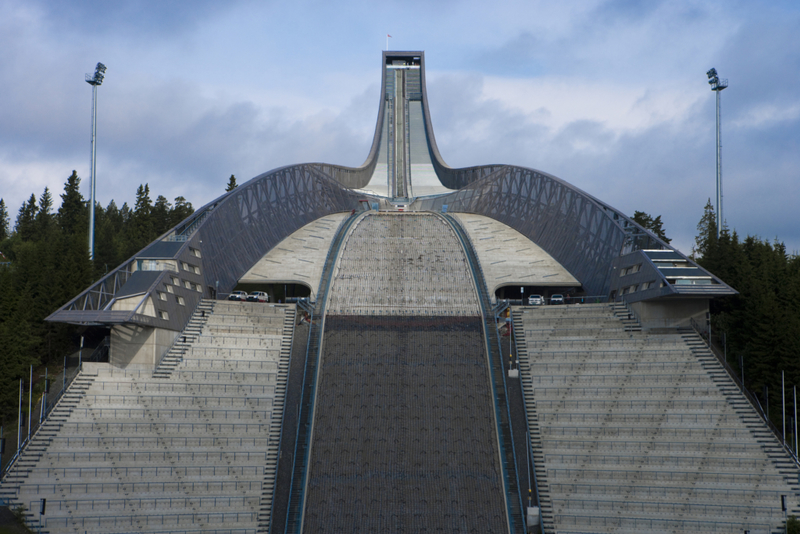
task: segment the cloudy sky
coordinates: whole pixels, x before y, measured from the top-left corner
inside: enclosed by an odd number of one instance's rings
[[[741,234],[785,241],[790,252],[800,249],[800,4],[794,0],[749,1],[723,0],[437,1],[310,1],[306,2],[122,0],[0,0],[0,189],[13,221],[23,200],[49,186],[57,200],[72,169],[79,171],[87,198],[90,172],[91,88],[83,79],[100,60],[109,67],[98,97],[97,201],[133,202],[138,184],[149,182],[152,196],[184,196],[198,208],[222,193],[231,173],[242,182],[279,165],[317,161],[356,166],[364,162],[371,141],[379,102],[381,55],[388,33],[392,50],[425,50],[430,110],[440,152],[451,167],[505,162],[535,168],[556,175],[630,215],[637,209],[662,216],[667,234],[688,254],[707,198],[715,196],[715,102],[704,73],[714,66],[731,85],[722,94],[724,196],[724,219]]]

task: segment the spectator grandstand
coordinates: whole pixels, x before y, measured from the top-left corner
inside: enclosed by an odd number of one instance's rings
[[[507,164],[454,169],[444,164],[433,136],[422,52],[386,52],[382,55],[380,105],[372,146],[364,165],[354,168],[318,163],[287,166],[262,174],[208,204],[51,315],[48,321],[72,324],[109,337],[108,362],[86,362],[30,440],[23,439],[2,478],[0,499],[12,507],[25,506],[29,525],[45,533],[150,534],[237,534],[321,532],[697,533],[779,533],[787,514],[798,513],[798,463],[694,329],[706,321],[710,299],[735,294],[735,290],[608,204],[549,174]],[[226,301],[231,291],[275,291],[280,284],[298,284],[308,296],[279,304]],[[564,295],[566,305],[510,306],[508,295]]]

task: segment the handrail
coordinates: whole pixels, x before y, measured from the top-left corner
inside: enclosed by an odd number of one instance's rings
[[[536,500],[539,510],[539,521],[540,529],[543,533],[544,527],[544,523],[542,511],[541,495],[539,491],[539,485],[536,470],[535,462],[532,448],[531,425],[527,408],[527,403],[525,397],[525,389],[521,387],[521,393],[525,407],[524,413],[526,424],[526,445],[528,449],[529,461],[533,464],[526,467],[533,472],[533,483],[536,494]],[[516,358],[519,367],[519,341],[516,336],[519,329],[513,327],[514,343],[516,351]],[[522,376],[520,372],[520,380],[522,380]]]
[[[186,343],[186,337],[183,332],[194,317],[201,303],[203,303],[205,299],[200,298],[197,302],[186,324],[183,329],[175,338],[169,348],[165,350],[162,354],[158,364],[154,367],[153,372],[157,371],[160,368],[166,357],[173,349],[178,344],[179,340],[183,340],[182,342]],[[180,360],[182,361],[187,349],[185,346],[180,353]]]
[[[539,492],[539,485],[534,462],[534,458],[530,435],[530,426],[528,418],[527,409],[525,411],[526,425],[528,428],[528,432],[526,432],[526,443],[529,456],[529,464],[527,468],[533,475],[533,485],[536,492],[536,500],[539,511],[539,522],[540,530],[543,531],[544,527],[544,522],[543,518],[540,493]],[[524,400],[524,389],[522,393]],[[525,516],[527,519],[527,509]]]
[[[314,321],[313,308],[310,313],[310,325],[306,347],[306,351],[303,372],[303,378],[302,387],[300,395],[300,404],[298,404],[298,411],[296,425],[295,446],[292,458],[292,469],[291,467],[292,476],[290,480],[289,494],[290,500],[294,486],[294,475],[296,467],[297,457],[297,452],[301,425],[300,414],[301,407],[306,385],[305,379],[307,372],[309,355],[311,344]],[[289,518],[289,510],[291,503],[287,504],[286,517],[284,525],[284,532],[288,532]],[[273,506],[277,492],[273,491]],[[271,530],[272,524],[271,520],[270,529]]]
[[[287,395],[284,395],[280,417],[280,430],[277,439],[277,447],[278,453],[275,464],[272,483],[273,484],[269,506],[269,520],[267,526],[267,533],[272,529],[274,505],[277,492],[274,487],[277,486],[279,473],[281,443],[282,445],[287,409],[288,405],[286,401]],[[291,367],[291,359],[293,354],[294,342],[296,327],[296,309],[292,324],[292,332],[289,351],[289,360],[284,391],[288,391],[289,383],[289,370]],[[271,436],[268,440],[268,444],[271,444]],[[261,502],[261,498],[259,498],[259,503]],[[257,532],[262,529],[260,527]]]
[[[53,411],[80,373],[80,364],[71,369],[67,367],[68,358],[64,355],[64,366],[61,373],[50,379],[51,383],[58,381],[60,375],[62,386],[61,390],[54,394],[48,395],[46,392],[39,401],[32,407],[32,412],[29,416],[31,425],[30,438],[23,436],[22,442],[17,444],[18,449],[8,462],[0,471],[0,481],[2,481],[22,455],[28,446],[42,427],[48,420]],[[31,418],[38,410],[41,414],[37,421]]]
[[[519,468],[516,455],[507,386],[505,368],[502,357],[501,342],[497,328],[489,329],[489,321],[493,319],[496,325],[497,315],[491,314],[491,301],[485,283],[485,277],[473,244],[468,233],[464,231],[450,214],[437,214],[448,223],[461,243],[474,280],[475,287],[482,312],[486,342],[486,349],[491,360],[491,330],[493,330],[499,352],[499,360],[505,404],[509,438],[510,452],[513,459],[514,473],[518,478],[515,482],[519,507],[521,518],[524,525],[524,505],[519,487]],[[489,369],[491,385],[497,419],[498,440],[501,451],[507,446],[503,438],[502,423],[499,416],[500,408],[498,404],[499,397],[495,384],[496,377],[494,368],[490,361]],[[514,532],[515,520],[511,500],[511,475],[505,465],[501,463],[507,500],[507,508],[509,526]]]
[[[299,298],[297,301],[297,305],[305,311],[312,315],[314,306],[313,305],[309,298]]]
[[[723,356],[713,344],[703,334],[699,328],[699,324],[692,318],[690,322],[692,329],[708,348],[725,370],[734,383],[753,407],[755,411],[767,426],[782,447],[789,455],[792,459],[796,467],[800,468],[800,460],[787,443],[785,438],[774,424],[768,419],[756,397],[749,391]]]
[[[628,311],[629,316],[635,320],[641,326],[641,320],[637,313],[630,305],[627,299],[624,298],[624,295],[617,295],[615,298],[614,304],[622,303]]]
[[[325,261],[315,304],[315,314],[318,318],[315,322],[312,318],[307,349],[300,409],[292,470],[292,478],[289,491],[289,501],[284,531],[288,534],[302,528],[308,477],[308,462],[310,453],[317,381],[319,373],[319,361],[321,357],[321,339],[323,334],[326,303],[336,265],[336,261],[350,226],[361,216],[354,211],[342,220],[334,236]],[[302,445],[303,455],[298,466],[298,452],[301,448],[300,432],[303,426],[303,420],[305,420],[307,429]],[[298,491],[298,501],[296,505],[292,505],[292,495]],[[315,368],[309,384],[309,362]],[[302,483],[302,488],[297,491],[295,487],[296,483]],[[303,402],[308,391],[308,399]],[[312,354],[311,349],[317,352]]]
[[[110,336],[106,336],[98,347],[96,347],[92,353],[88,358],[82,361],[99,362],[109,352],[110,348]]]
[[[492,312],[496,317],[498,316],[507,309],[510,308],[510,299],[505,299],[497,302],[497,304],[492,308]]]

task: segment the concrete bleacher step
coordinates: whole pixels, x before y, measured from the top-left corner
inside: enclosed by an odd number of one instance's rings
[[[268,533],[270,528],[272,504],[279,457],[280,438],[283,421],[284,401],[292,350],[292,344],[296,315],[296,309],[286,309],[283,325],[283,336],[279,359],[279,369],[276,390],[278,394],[278,399],[274,408],[281,416],[273,418],[270,430],[270,440],[267,449],[267,459],[264,472],[264,477],[257,521],[258,532]]]
[[[48,516],[41,532],[90,532],[97,534],[138,531],[181,532],[255,532],[259,512],[255,504],[270,502],[273,489],[268,482],[278,463],[277,446],[294,321],[294,306],[251,306],[234,304],[236,321],[251,322],[254,313],[279,320],[279,329],[264,336],[280,335],[281,350],[261,351],[240,361],[242,350],[214,350],[215,356],[192,357],[192,347],[204,330],[194,318],[176,343],[183,354],[174,361],[162,361],[167,372],[160,378],[144,368],[119,369],[106,364],[92,364],[93,377],[81,374],[26,449],[26,453],[18,462],[14,489],[11,480],[4,480],[0,494],[27,506],[42,496],[48,496]],[[214,515],[230,515],[230,521],[205,520],[202,516],[210,510],[172,503],[198,491],[211,497],[209,502],[223,502],[228,495],[249,495],[253,502],[246,511],[217,505]],[[100,513],[104,502],[117,496],[134,504],[126,512]],[[140,504],[152,500],[154,488],[173,488],[162,494],[171,504],[155,509]],[[80,498],[80,507],[63,503],[55,496],[64,491]],[[205,310],[204,321],[213,316],[213,306],[201,304]]]
[[[524,334],[522,318],[522,312],[518,309],[511,312],[513,328],[517,349],[523,388],[523,394],[527,416],[530,445],[536,474],[536,491],[538,496],[542,519],[542,532],[554,532],[554,516],[545,466],[545,457],[542,444],[537,412],[531,384],[530,365],[528,359],[526,344],[520,337],[520,333]]]
[[[86,393],[94,380],[94,376],[86,376],[79,372],[66,391],[59,400],[47,418],[42,423],[21,452],[16,462],[8,471],[2,481],[2,489],[0,489],[0,497],[11,502],[16,506],[26,504],[16,500],[21,486],[28,478],[33,469],[38,465],[52,440],[58,433],[63,424]]]
[[[702,339],[693,331],[640,331],[625,305],[607,306],[607,312],[621,323],[631,324],[630,338],[640,341],[609,348],[594,325],[607,324],[597,318],[598,308],[589,312],[565,305],[556,311],[528,309],[511,311],[520,350],[521,383],[527,407],[529,426],[538,425],[541,430],[530,434],[534,464],[541,464],[545,471],[539,484],[559,506],[545,532],[635,532],[616,520],[629,515],[624,504],[614,508],[615,518],[604,517],[603,500],[638,501],[635,491],[618,493],[616,488],[634,483],[648,492],[667,492],[673,496],[642,501],[645,510],[665,510],[686,495],[702,492],[703,498],[691,498],[692,511],[724,502],[726,513],[738,514],[731,526],[748,525],[745,514],[737,511],[752,508],[752,493],[731,488],[731,482],[748,487],[754,481],[761,498],[756,506],[773,508],[763,523],[777,529],[784,515],[774,511],[774,494],[785,493],[790,499],[790,509],[798,508],[798,465],[785,451],[765,422]],[[707,522],[703,512],[686,512],[685,518],[696,520],[701,528],[715,528],[712,509]],[[645,512],[640,521],[664,521],[664,514]],[[668,528],[669,532],[695,532],[677,521]],[[574,510],[564,510],[564,498],[583,500]],[[540,342],[569,332],[571,338],[560,346],[558,341]],[[585,335],[571,335],[580,323],[587,325]],[[671,381],[674,372],[674,387],[665,387],[658,382]],[[525,342],[525,334],[537,336],[539,340]],[[713,424],[707,429],[699,422],[707,420]]]
[[[786,480],[794,488],[798,482],[798,464],[785,450],[776,434],[772,432],[766,423],[762,414],[757,411],[755,406],[742,394],[739,388],[705,341],[694,329],[683,328],[679,330],[682,337],[694,356],[703,362],[703,366],[713,372],[718,381],[718,385],[726,395],[729,403],[751,433],[760,444],[762,449],[774,467]]]

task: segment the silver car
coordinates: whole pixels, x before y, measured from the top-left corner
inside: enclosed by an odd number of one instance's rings
[[[528,305],[533,306],[537,306],[544,305],[544,299],[541,295],[535,294],[534,295],[530,295],[528,298]]]
[[[247,296],[247,301],[252,302],[269,302],[269,295],[265,292],[260,291],[256,291],[251,293]]]

